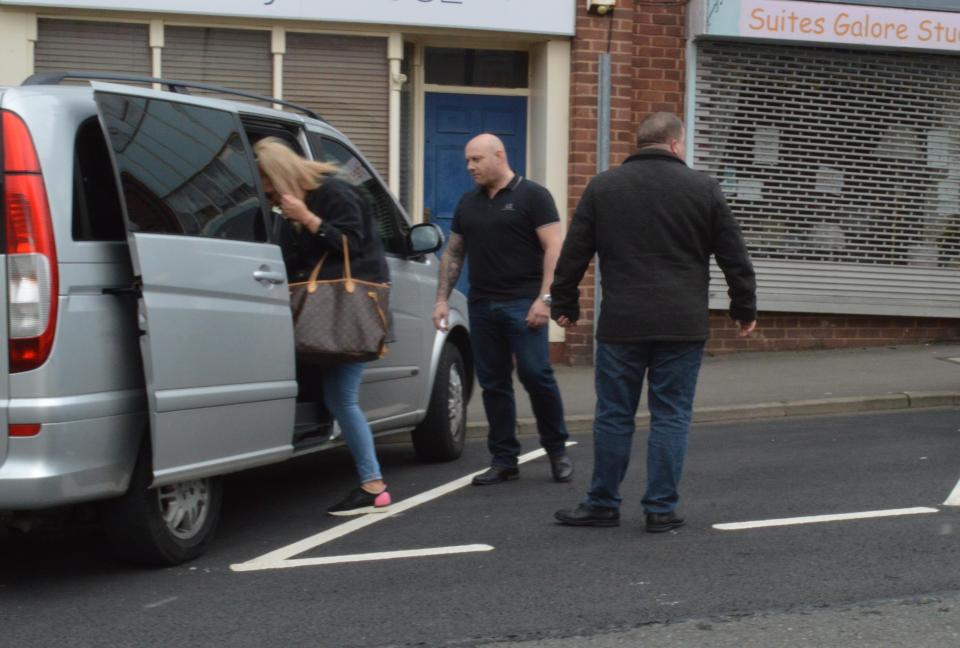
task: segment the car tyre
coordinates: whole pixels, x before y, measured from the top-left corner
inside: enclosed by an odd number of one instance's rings
[[[458,349],[450,342],[443,347],[438,364],[427,414],[424,420],[413,432],[412,439],[416,454],[421,460],[435,462],[456,460],[461,454],[465,443],[466,429],[467,382],[463,359]]]
[[[181,482],[157,488],[150,488],[152,480],[150,441],[145,438],[127,492],[121,497],[105,503],[104,522],[106,532],[118,556],[124,561],[145,566],[170,566],[185,563],[201,555],[213,539],[219,520],[222,502],[222,480],[214,477]]]

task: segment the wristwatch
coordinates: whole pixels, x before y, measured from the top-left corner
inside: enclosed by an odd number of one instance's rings
[[[539,298],[542,302],[548,306],[552,305],[552,298],[550,294],[548,293],[544,293],[539,296]]]

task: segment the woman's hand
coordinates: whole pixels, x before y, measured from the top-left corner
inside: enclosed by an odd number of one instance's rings
[[[321,223],[321,219],[307,208],[303,200],[289,194],[282,194],[280,202],[280,206],[282,210],[283,216],[289,220],[300,223],[307,228],[310,232],[314,233],[318,230]]]

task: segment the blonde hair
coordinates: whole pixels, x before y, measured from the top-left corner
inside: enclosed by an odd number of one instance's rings
[[[260,171],[267,176],[277,192],[292,195],[298,198],[321,185],[325,175],[335,173],[338,169],[337,165],[305,159],[293,150],[281,139],[274,137],[266,137],[255,143],[254,150]]]

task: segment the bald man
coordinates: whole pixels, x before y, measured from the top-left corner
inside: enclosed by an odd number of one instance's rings
[[[561,398],[549,359],[548,327],[551,301],[549,291],[562,242],[560,220],[553,199],[545,188],[512,172],[502,140],[486,132],[473,138],[465,147],[466,166],[477,186],[462,196],[454,215],[448,245],[442,257],[433,322],[438,329],[445,327],[449,312],[447,300],[460,275],[466,257],[470,259],[469,317],[475,364],[489,427],[488,446],[492,456],[490,469],[474,478],[473,485],[489,485],[517,479],[521,446],[516,436],[516,412],[512,374],[515,360],[520,382],[528,393],[537,422],[540,443],[549,456],[553,480],[564,483],[573,477],[573,465],[565,449],[567,437]]]

